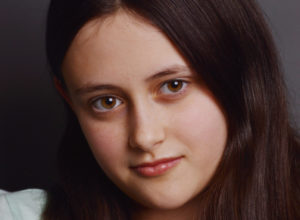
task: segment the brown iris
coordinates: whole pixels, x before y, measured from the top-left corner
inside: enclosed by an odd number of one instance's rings
[[[175,81],[171,81],[167,83],[168,90],[170,90],[172,92],[178,92],[183,86],[183,82],[181,81],[177,81],[177,80]]]
[[[112,109],[116,104],[116,98],[112,97],[105,97],[101,99],[101,104],[103,108],[108,109]]]

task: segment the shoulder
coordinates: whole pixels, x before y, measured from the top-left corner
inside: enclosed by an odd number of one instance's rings
[[[12,192],[7,192],[0,189],[0,219],[7,220],[16,220],[14,219],[23,220],[28,220],[26,219],[35,220],[39,220],[45,204],[46,200],[46,192],[42,190],[38,189],[27,189],[22,191]]]

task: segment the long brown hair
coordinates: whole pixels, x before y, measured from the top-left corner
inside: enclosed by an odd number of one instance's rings
[[[210,90],[223,108],[228,122],[228,141],[221,161],[211,181],[201,193],[201,208],[198,215],[200,219],[233,220],[300,219],[299,201],[300,197],[299,164],[299,141],[289,123],[284,82],[272,37],[261,12],[253,0],[244,1],[240,0],[137,0],[52,0],[49,8],[47,28],[47,53],[52,74],[63,83],[61,64],[68,48],[79,29],[89,20],[111,14],[121,9],[141,18],[159,28],[173,43]],[[68,123],[67,129],[61,144],[58,158],[60,175],[60,183],[48,192],[48,199],[44,214],[46,220],[55,219],[130,219],[130,201],[105,175],[95,160],[82,133],[76,117],[66,104]]]

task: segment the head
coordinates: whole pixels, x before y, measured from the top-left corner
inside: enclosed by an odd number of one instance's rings
[[[93,170],[99,177],[95,186],[104,180],[110,182],[106,186],[111,185],[110,180],[130,198],[143,206],[150,208],[173,209],[184,205],[191,201],[212,201],[214,196],[227,198],[231,188],[248,193],[261,190],[256,181],[265,181],[257,177],[264,176],[270,159],[265,156],[271,153],[277,154],[277,149],[267,149],[272,142],[269,138],[277,132],[271,126],[287,124],[286,118],[276,116],[281,114],[286,115],[285,109],[279,107],[285,105],[282,82],[272,41],[261,14],[253,1],[186,1],[113,1],[54,1],[50,5],[47,34],[47,52],[50,65],[58,86],[67,100],[71,123],[76,124],[77,134],[83,133],[88,145],[83,139],[81,144],[76,143],[81,151],[85,152]],[[168,160],[161,165],[153,166],[145,163],[156,162],[161,159]],[[78,171],[71,165],[74,174]],[[70,134],[68,138],[77,139]],[[72,146],[65,146],[69,151]],[[95,161],[90,156],[92,151]],[[97,181],[92,177],[91,183]],[[83,173],[88,171],[80,168]]]

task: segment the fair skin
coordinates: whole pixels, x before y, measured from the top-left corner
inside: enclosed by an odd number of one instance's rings
[[[68,89],[67,93],[72,108],[76,114],[84,134],[99,165],[111,180],[138,205],[133,215],[133,219],[175,219],[191,219],[198,208],[199,194],[211,178],[221,158],[226,143],[227,135],[226,121],[224,115],[212,95],[199,80],[197,76],[188,66],[185,60],[167,38],[156,28],[139,19],[120,10],[116,13],[105,18],[97,18],[87,23],[79,32],[73,41],[65,57],[62,68],[64,78]]]

